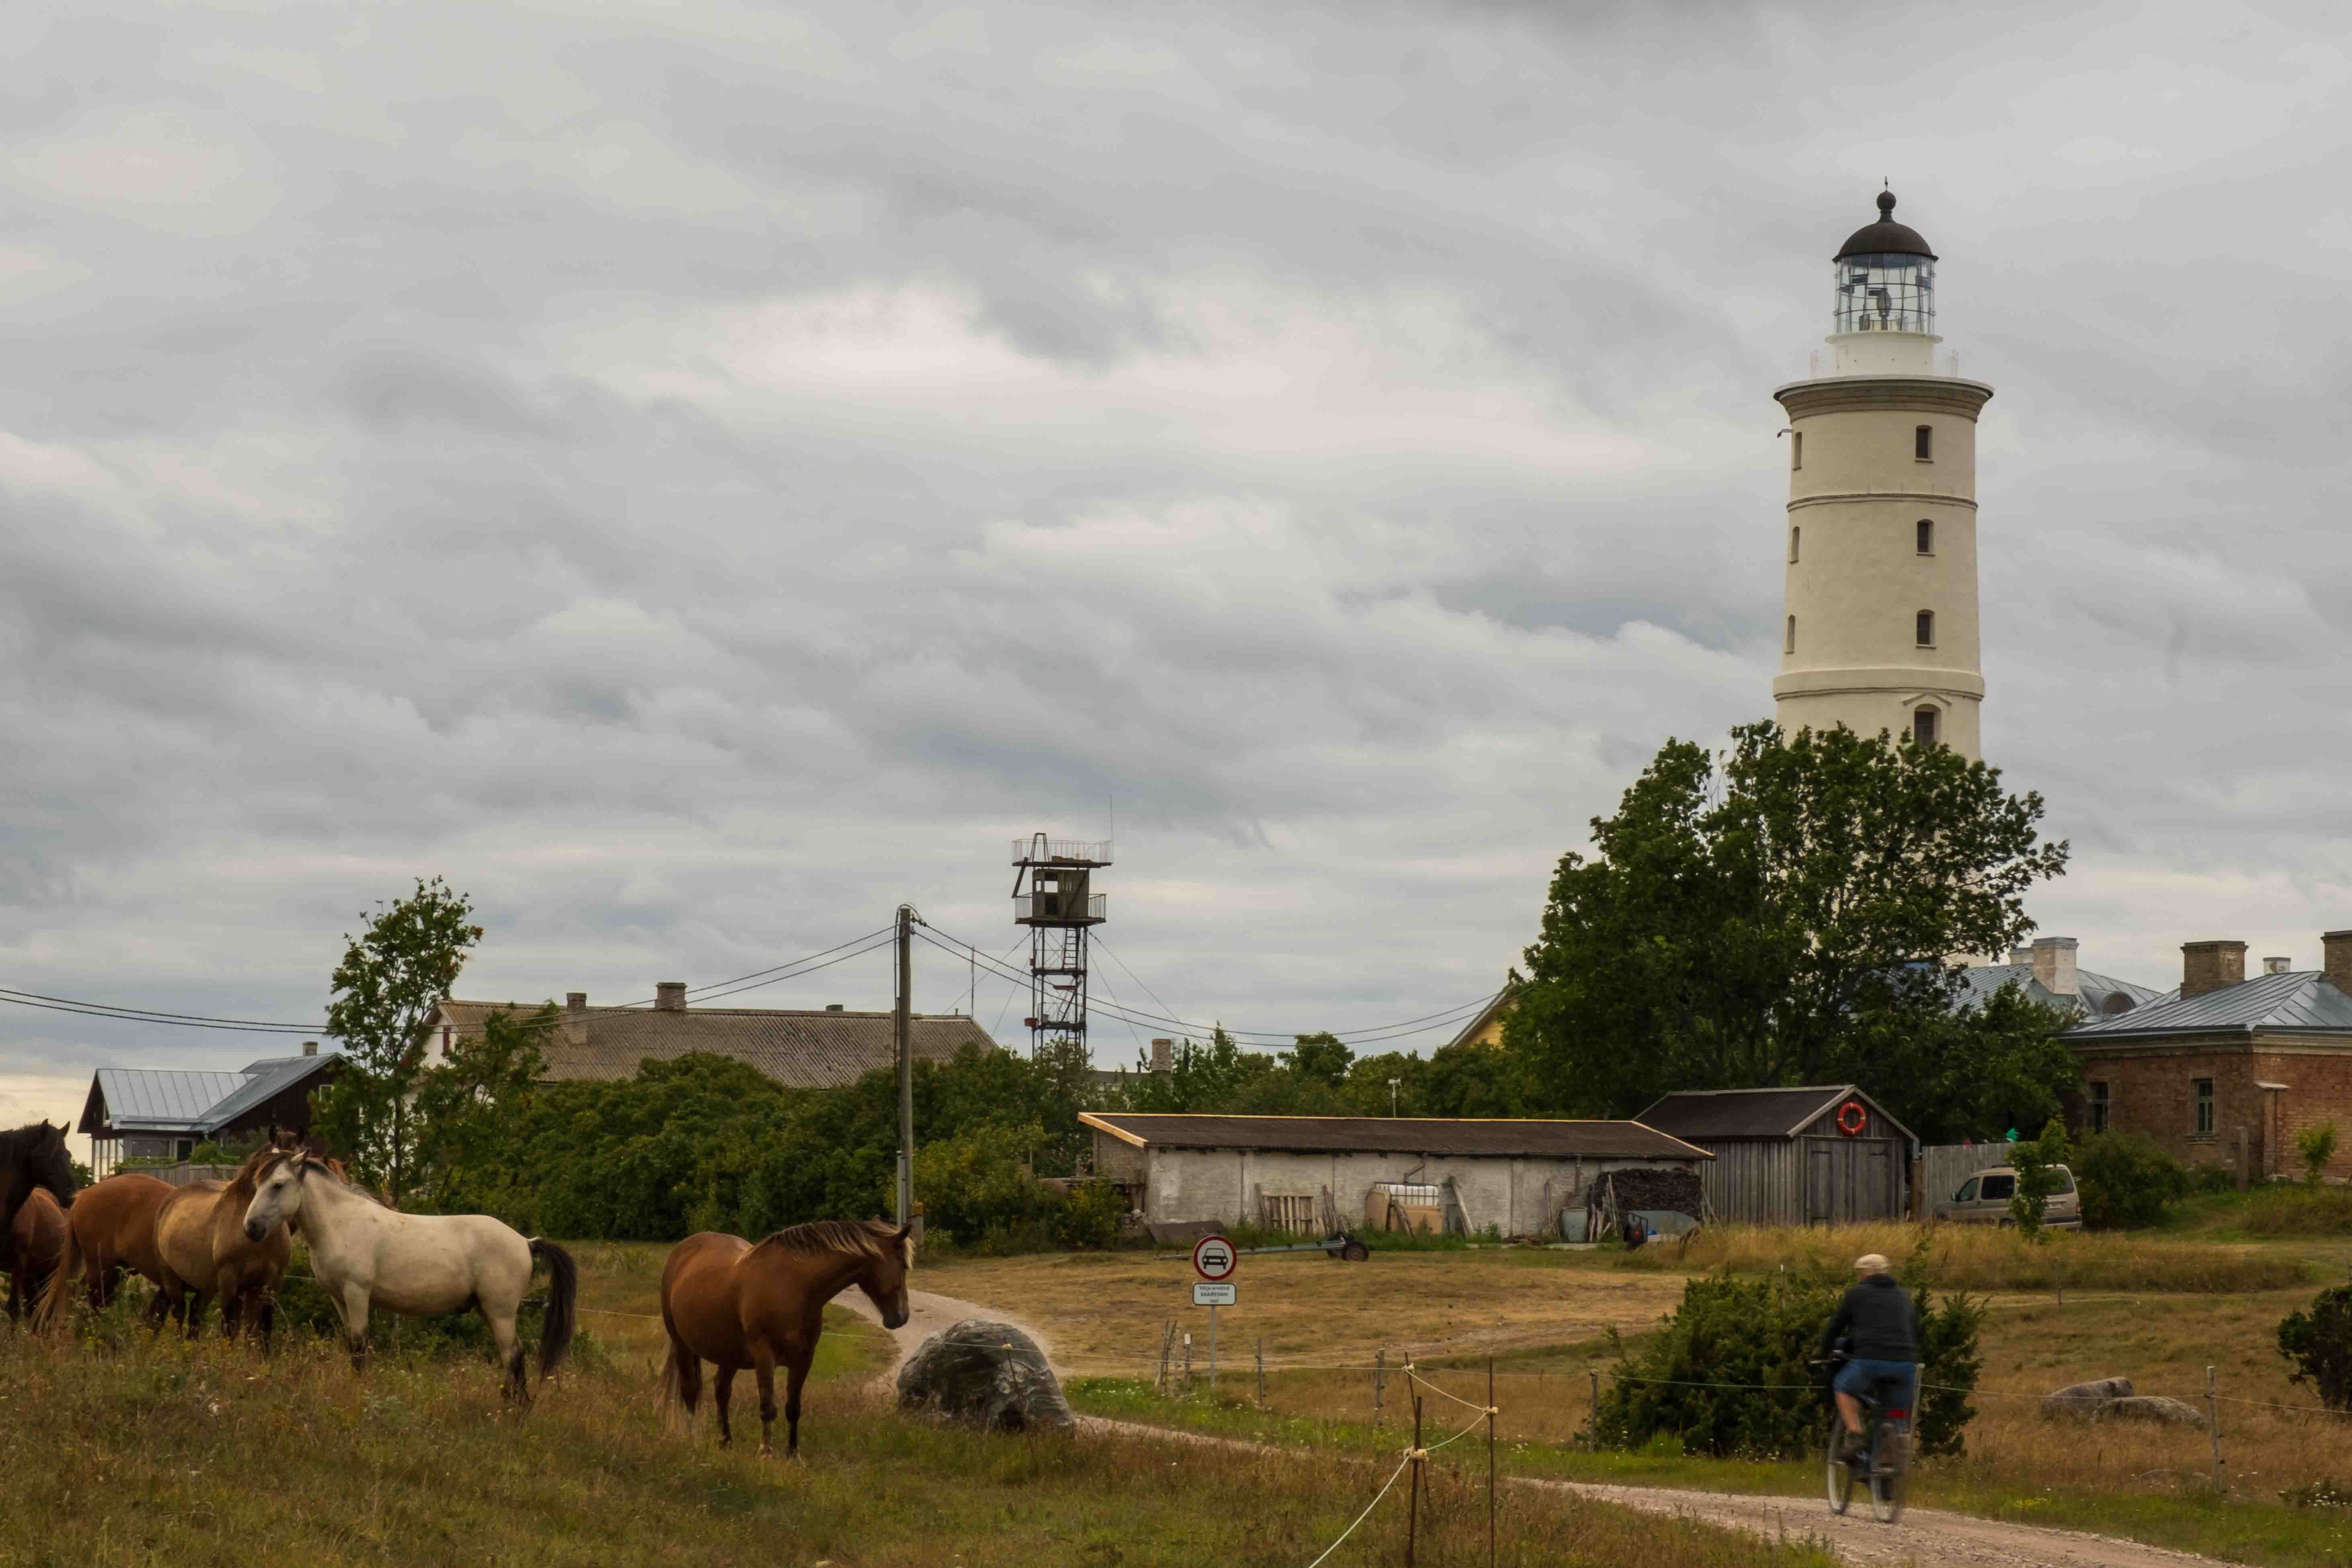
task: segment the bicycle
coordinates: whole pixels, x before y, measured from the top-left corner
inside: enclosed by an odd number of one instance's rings
[[[1862,1439],[1851,1457],[1840,1457],[1845,1425],[1832,1400],[1824,1446],[1825,1489],[1831,1512],[1842,1516],[1847,1511],[1858,1475],[1866,1481],[1874,1515],[1880,1522],[1893,1524],[1900,1519],[1907,1488],[1911,1411],[1906,1407],[1889,1407],[1878,1395],[1887,1380],[1878,1380],[1860,1399],[1863,1414]],[[1842,1355],[1810,1363],[1832,1382],[1836,1370],[1847,1358]]]

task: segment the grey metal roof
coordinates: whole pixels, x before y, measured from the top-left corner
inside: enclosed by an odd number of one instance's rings
[[[1984,1005],[2006,984],[2015,984],[2032,1001],[2057,1007],[2081,1017],[2096,1018],[2118,1012],[2129,1012],[2164,999],[2165,994],[2116,978],[2078,969],[2078,994],[2072,998],[2049,991],[2035,980],[2032,963],[1971,966],[1961,973],[1963,994],[1959,1003],[1964,1008]]]
[[[1862,1100],[1882,1119],[1916,1142],[1916,1137],[1871,1096],[1851,1084],[1764,1089],[1677,1091],[1667,1094],[1639,1115],[1639,1121],[1681,1139],[1711,1138],[1787,1138],[1849,1097]]]
[[[245,1075],[232,1072],[100,1068],[96,1074],[96,1089],[103,1098],[108,1119],[118,1127],[194,1129],[205,1110],[247,1084]]]
[[[2086,1023],[2066,1032],[2068,1040],[2113,1038],[2144,1034],[2226,1031],[2308,1032],[2352,1035],[2352,998],[2328,982],[2321,971],[2258,975],[2239,984],[2185,999],[2177,994],[2122,1015]]]
[[[206,1133],[216,1131],[247,1111],[342,1061],[340,1052],[321,1055],[259,1061],[247,1067],[242,1086],[208,1109],[202,1117],[202,1127]]]
[[[1136,1143],[1160,1148],[1270,1150],[1306,1152],[1386,1152],[1409,1154],[1699,1160],[1712,1155],[1635,1121],[1602,1121],[1173,1114],[1092,1111],[1081,1113],[1080,1122]]]

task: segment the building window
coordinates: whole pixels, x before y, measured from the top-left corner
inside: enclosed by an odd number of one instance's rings
[[[1794,654],[1796,647],[1796,616],[1789,616],[1786,619],[1784,633],[1784,653]]]
[[[2088,1129],[2095,1135],[2109,1131],[2111,1101],[2109,1082],[2104,1080],[2091,1080],[2087,1085],[2087,1109]]]
[[[1922,519],[1917,521],[1916,527],[1916,552],[1921,555],[1932,555],[1934,552],[1934,524],[1932,520]]]
[[[2206,1078],[2192,1079],[2193,1120],[2193,1136],[2209,1137],[2215,1135],[2214,1079]]]
[[[1931,745],[1937,742],[1938,711],[1933,706],[1922,706],[1915,710],[1913,734],[1914,742],[1920,745]]]
[[[1934,647],[1934,613],[1928,610],[1920,610],[1916,616],[1916,641],[1917,646],[1924,647]]]
[[[1802,442],[1802,434],[1792,431],[1790,444],[1792,470],[1801,469]]]
[[[1915,428],[1915,459],[1921,461],[1931,461],[1933,457],[1932,445],[1932,426],[1923,425]]]
[[[1801,528],[1792,526],[1790,530],[1788,556],[1789,563],[1796,563],[1800,558]]]

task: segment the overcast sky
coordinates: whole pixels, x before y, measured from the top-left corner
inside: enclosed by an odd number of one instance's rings
[[[1260,1030],[1344,1028],[1425,1015],[1490,991],[1533,932],[1550,869],[1668,735],[1713,739],[1770,709],[1786,478],[1773,386],[1801,377],[1828,323],[1829,258],[1887,178],[1942,259],[1939,322],[1965,373],[1996,386],[1980,440],[1986,752],[2012,787],[2042,790],[2075,868],[2030,906],[2092,969],[2168,988],[2184,940],[2231,936],[2315,968],[2320,930],[2352,924],[2351,544],[2346,539],[2347,29],[2339,11],[2220,7],[1164,6],[604,5],[170,7],[89,1],[0,16],[13,87],[1,109],[0,984],[243,1017],[316,1018],[344,931],[424,874],[471,891],[489,931],[462,993],[619,1002],[740,973],[882,927],[903,899],[953,938],[1008,949],[1013,837],[1118,835],[1103,970],[1119,1001]],[[75,1110],[95,1064],[232,1068],[284,1043],[0,1009],[0,1121]],[[744,1001],[887,1006],[879,953]],[[924,951],[917,1005],[964,1005],[962,968]],[[983,981],[979,1017],[1016,1040],[1021,1005]],[[1097,1059],[1131,1061],[1139,1037],[1104,1024]]]

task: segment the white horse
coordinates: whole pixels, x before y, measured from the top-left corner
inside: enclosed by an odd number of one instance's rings
[[[425,1316],[478,1309],[490,1326],[507,1374],[507,1395],[529,1403],[531,1396],[515,1321],[539,1258],[550,1265],[551,1289],[541,1345],[541,1380],[560,1366],[573,1333],[578,1275],[573,1258],[556,1243],[521,1235],[487,1215],[414,1215],[393,1210],[340,1181],[321,1160],[291,1151],[273,1156],[257,1173],[257,1192],[245,1215],[245,1233],[257,1240],[278,1223],[299,1217],[314,1276],[340,1307],[355,1369],[364,1365],[370,1310],[377,1303],[402,1315]]]

